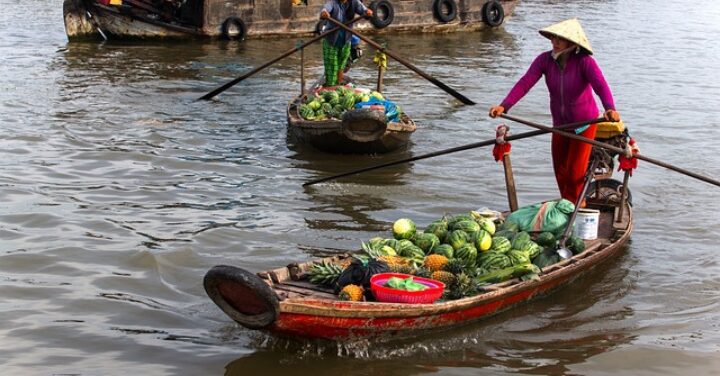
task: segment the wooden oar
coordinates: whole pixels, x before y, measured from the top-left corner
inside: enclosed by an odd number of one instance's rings
[[[304,48],[322,39],[332,32],[339,30],[339,26],[324,32],[304,43],[296,46],[277,57],[268,61],[254,69],[221,86],[197,99],[199,100],[209,100],[226,90],[267,67]],[[347,23],[348,26],[362,19],[362,17],[357,17]],[[339,24],[344,26],[343,24]]]
[[[327,181],[352,175],[374,170],[423,159],[475,148],[487,146],[495,144],[496,140],[493,139],[465,145],[448,149],[442,150],[408,158],[382,164],[368,167],[340,174],[310,181],[303,184],[303,186],[308,186]],[[527,132],[507,137],[506,141],[512,141],[548,133],[550,131],[543,130],[541,131],[535,131]],[[572,129],[587,125],[604,121],[603,117],[592,120],[568,124],[557,127],[557,129]]]
[[[357,36],[377,50],[382,52],[391,57],[413,71],[431,82],[466,105],[474,105],[476,103],[445,84],[416,67],[408,61],[383,47],[377,43],[332,18],[328,18],[328,21],[345,30]]]
[[[509,115],[505,114],[501,114],[500,117],[533,127],[542,130],[562,135],[566,137],[587,143],[618,153],[624,154],[625,150],[621,148],[591,139],[572,133],[564,131],[558,127],[553,128]],[[715,180],[710,178],[664,162],[638,154],[634,154],[634,157],[639,159],[680,173],[717,186],[720,186],[720,181]]]

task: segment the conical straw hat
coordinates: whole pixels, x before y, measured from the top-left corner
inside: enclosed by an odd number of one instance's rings
[[[584,32],[580,23],[577,18],[573,18],[552,25],[540,30],[539,33],[549,39],[553,36],[556,36],[572,42],[576,44],[591,54],[593,53],[589,42]]]

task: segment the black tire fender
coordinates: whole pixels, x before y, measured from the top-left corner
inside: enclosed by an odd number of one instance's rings
[[[238,17],[229,17],[221,24],[221,35],[223,39],[230,40],[243,40],[246,35],[246,26],[244,22]],[[233,27],[237,30],[236,34],[232,33],[231,27]]]
[[[386,27],[390,25],[394,20],[394,8],[389,0],[374,0],[369,4],[369,8],[374,12],[370,20],[370,21],[376,28],[381,29]],[[378,10],[380,10],[380,15]]]
[[[490,0],[483,5],[482,10],[482,18],[485,23],[489,26],[494,27],[499,26],[503,23],[504,19],[504,10],[501,4],[496,0]]]
[[[434,15],[439,21],[443,23],[447,23],[453,21],[457,16],[458,12],[458,8],[457,3],[453,0],[435,0],[433,3],[433,11]]]
[[[314,30],[314,34],[318,35],[325,31],[326,25],[326,21],[324,20],[319,20],[316,24]]]
[[[218,265],[210,269],[206,274],[203,282],[206,293],[217,306],[231,318],[240,324],[251,329],[263,329],[276,321],[279,314],[279,298],[272,288],[257,275],[240,268],[224,265]]]
[[[586,200],[590,201],[606,203],[619,203],[622,194],[623,186],[623,182],[613,179],[603,179],[597,180],[591,182],[586,193]],[[627,201],[630,206],[632,206],[632,195],[630,189],[628,189],[627,196]]]

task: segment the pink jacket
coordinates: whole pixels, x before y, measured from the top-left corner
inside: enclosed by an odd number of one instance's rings
[[[609,87],[602,73],[595,60],[589,55],[584,53],[572,54],[567,60],[565,69],[561,69],[559,65],[551,56],[551,50],[539,55],[533,62],[526,73],[515,85],[501,104],[508,112],[520,99],[524,97],[544,74],[549,93],[551,112],[554,126],[598,118],[599,112],[592,91],[598,95],[605,109],[615,109],[614,101]]]

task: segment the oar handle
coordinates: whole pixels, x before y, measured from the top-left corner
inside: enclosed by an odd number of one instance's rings
[[[569,138],[577,140],[619,153],[625,153],[624,149],[578,135],[561,130],[561,129],[549,127],[530,121],[505,114],[500,114],[501,117],[539,129],[562,135]],[[720,187],[720,181],[698,174],[676,166],[648,157],[641,155],[638,153],[632,156],[636,158],[680,173]]]
[[[322,33],[306,42],[295,47],[287,51],[276,58],[272,59],[248,72],[202,96],[197,100],[209,100],[236,84],[260,71],[294,53],[322,39],[331,33],[340,30],[338,26]],[[347,23],[348,26],[362,19],[362,17],[357,17]],[[345,26],[344,24],[340,23],[340,25]]]
[[[476,103],[445,84],[416,67],[408,61],[370,39],[366,37],[336,20],[330,17],[327,20],[346,31],[355,35],[379,51],[383,52],[413,71],[431,82],[466,105],[474,105]]]
[[[308,186],[335,179],[396,165],[433,157],[456,152],[485,146],[494,145],[497,140],[494,139],[478,142],[425,154],[382,164],[368,167],[332,176],[317,179],[304,183],[303,186]],[[510,136],[505,139],[508,141],[517,140],[544,134],[550,131],[538,130]],[[557,127],[557,129],[574,129],[589,124],[602,121],[602,118],[592,120],[567,124]]]

